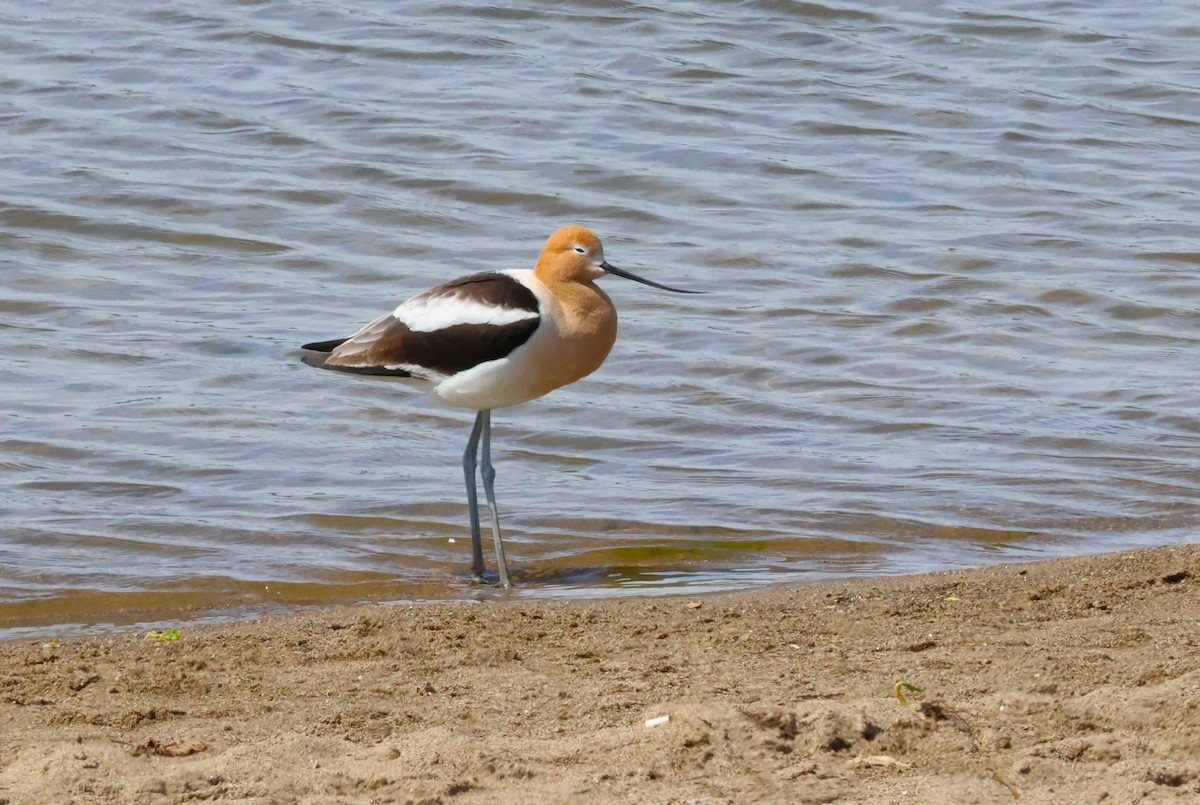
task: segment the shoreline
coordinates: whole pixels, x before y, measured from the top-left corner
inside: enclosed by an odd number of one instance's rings
[[[1200,544],[1176,546],[905,576],[817,582],[761,591],[687,597],[349,606],[210,625],[181,625],[178,640],[150,640],[141,632],[0,645],[0,803],[382,802],[1018,802],[1187,801],[1200,794]]]

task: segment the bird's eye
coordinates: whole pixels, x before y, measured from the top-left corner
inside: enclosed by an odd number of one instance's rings
[[[580,245],[576,245],[573,250],[577,253],[583,255],[587,254],[587,249]]]

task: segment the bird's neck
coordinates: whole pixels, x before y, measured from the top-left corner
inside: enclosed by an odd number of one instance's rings
[[[617,327],[617,316],[615,308],[607,294],[592,282],[573,282],[548,283],[548,287],[563,308],[559,328],[563,335],[606,342],[610,348],[615,339]]]

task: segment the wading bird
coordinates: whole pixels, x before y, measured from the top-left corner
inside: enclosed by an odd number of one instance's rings
[[[617,338],[617,313],[609,297],[594,282],[608,273],[676,293],[696,293],[647,280],[606,262],[600,238],[586,228],[571,225],[555,232],[547,241],[533,269],[479,273],[456,279],[409,299],[347,338],[305,344],[302,348],[313,353],[302,358],[309,365],[351,373],[408,378],[441,403],[478,412],[463,456],[472,540],[472,573],[482,579],[484,568],[475,475],[478,464],[490,513],[500,583],[507,589],[511,585],[503,549],[494,491],[495,471],[491,461],[491,410],[525,403],[591,374],[602,364]]]

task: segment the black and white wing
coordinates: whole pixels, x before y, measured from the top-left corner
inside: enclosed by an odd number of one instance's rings
[[[310,365],[355,373],[439,380],[480,364],[505,357],[529,340],[541,321],[538,299],[531,290],[510,274],[488,272],[459,278],[405,301],[392,312],[376,319],[348,338],[307,344],[302,348],[323,354],[303,358]]]

